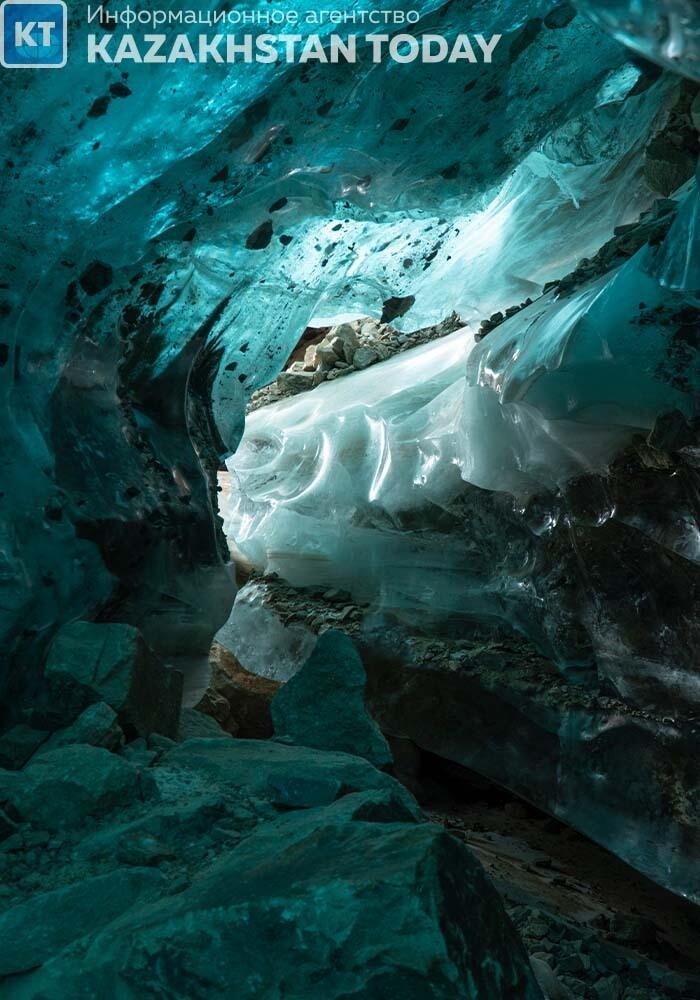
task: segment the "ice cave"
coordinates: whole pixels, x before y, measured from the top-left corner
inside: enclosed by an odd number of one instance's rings
[[[323,12],[312,4],[251,3],[67,4],[67,63],[56,72],[8,63],[14,0],[0,7],[3,163],[0,232],[0,996],[9,1000],[567,1000],[694,1000],[700,985],[700,5],[688,0],[353,0]],[[245,15],[246,30],[272,38],[275,60],[144,60],[127,39],[227,37]],[[425,59],[433,39],[480,39],[476,59]],[[291,35],[313,57],[284,59]],[[424,57],[401,57],[407,31]]]

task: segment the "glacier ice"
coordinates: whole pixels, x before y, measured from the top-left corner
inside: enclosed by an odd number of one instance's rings
[[[700,11],[694,0],[613,0],[578,0],[578,7],[589,15],[597,23],[643,55],[696,79],[700,79]]]
[[[608,143],[642,143],[652,120],[667,113],[676,84],[670,79],[641,87],[620,46],[581,17],[548,27],[544,0],[479,3],[470,11],[471,31],[503,33],[502,58],[483,75],[473,66],[366,64],[315,67],[274,65],[129,67],[127,80],[115,80],[115,68],[71,59],[61,74],[8,75],[0,129],[6,158],[3,215],[0,394],[7,429],[1,444],[3,508],[0,640],[13,666],[2,675],[22,685],[23,664],[38,659],[60,622],[98,613],[137,624],[160,651],[201,652],[229,609],[234,588],[223,567],[227,548],[212,520],[215,500],[211,479],[221,456],[234,452],[242,430],[244,398],[279,372],[303,329],[315,317],[378,313],[390,296],[415,295],[404,328],[440,320],[445,294],[471,319],[503,298],[504,288],[490,290],[486,275],[505,239],[518,244],[518,217],[529,214],[526,193],[494,206],[493,193],[530,153],[544,185],[537,209],[543,228],[549,212],[575,213],[577,162],[585,173],[605,175]],[[492,238],[483,248],[480,289],[469,291],[459,222],[486,204],[493,205]],[[453,36],[465,27],[455,6],[425,0],[418,29]],[[622,184],[614,211],[601,196],[596,208],[605,229],[643,207],[630,160],[629,200]],[[520,298],[547,275],[525,267],[526,243],[521,243],[505,284]],[[84,50],[88,25],[71,18],[71,47]],[[598,235],[593,205],[585,247],[592,251]],[[558,150],[544,149],[555,126],[564,129]],[[572,262],[572,250],[562,235],[555,257]]]
[[[236,485],[222,509],[226,533],[251,564],[301,585],[321,583],[348,587],[359,599],[376,601],[383,610],[445,619],[455,615],[492,616],[521,626],[530,616],[534,638],[541,631],[539,616],[527,608],[543,601],[524,569],[507,566],[505,554],[493,564],[493,546],[469,534],[448,534],[434,528],[435,510],[449,510],[468,484],[512,497],[523,511],[540,492],[555,491],[577,476],[604,472],[611,459],[640,432],[649,433],[658,414],[676,409],[691,420],[696,413],[697,359],[683,387],[658,375],[668,348],[667,312],[680,312],[686,302],[680,292],[669,290],[655,275],[670,246],[677,247],[676,223],[661,247],[644,247],[620,266],[582,283],[567,295],[559,289],[549,291],[476,343],[471,326],[385,362],[377,367],[250,414],[241,445],[228,464]],[[644,187],[637,177],[640,133],[626,129],[627,114],[619,111],[608,123],[604,157],[563,167],[540,151],[532,154],[481,211],[466,219],[453,249],[463,275],[461,299],[499,308],[553,276],[567,261],[560,248],[567,233],[570,255],[604,242],[614,228],[601,203],[614,212],[644,205]],[[547,149],[571,151],[569,124],[548,139]],[[653,128],[654,116],[643,117],[644,100],[634,99],[635,120]],[[570,237],[572,211],[580,217],[575,244]],[[577,147],[579,151],[594,139],[582,132]],[[614,513],[603,507],[601,519]]]

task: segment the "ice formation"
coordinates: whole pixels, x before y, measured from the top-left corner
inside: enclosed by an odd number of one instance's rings
[[[244,397],[277,373],[309,320],[377,312],[391,296],[414,295],[415,303],[402,321],[406,328],[441,320],[445,296],[468,319],[506,297],[485,275],[505,240],[513,241],[512,272],[503,279],[518,299],[546,275],[524,266],[527,245],[518,239],[518,219],[533,213],[525,179],[499,209],[492,194],[530,153],[542,185],[535,214],[543,226],[550,212],[573,213],[577,194],[570,165],[582,160],[582,176],[606,173],[610,144],[641,141],[655,116],[674,103],[675,80],[641,85],[622,48],[572,11],[550,18],[550,3],[508,1],[471,8],[469,29],[487,36],[501,32],[503,60],[489,67],[428,64],[164,66],[157,72],[136,63],[128,70],[71,59],[57,82],[51,73],[8,77],[2,128],[7,193],[3,205],[1,382],[6,432],[1,443],[3,517],[0,636],[20,685],[24,657],[40,656],[58,623],[103,608],[139,625],[156,646],[203,651],[231,602],[231,583],[221,566],[226,551],[212,524],[212,492],[202,475],[235,450],[242,430]],[[459,219],[488,203],[493,215],[473,291],[465,281]],[[452,37],[464,29],[462,13],[449,5],[422,3],[419,29]],[[640,208],[631,177],[613,201],[596,205],[605,230]],[[71,22],[71,47],[84,50],[88,27],[77,15]],[[552,263],[572,263],[577,254],[563,232]],[[581,246],[592,251],[598,236],[595,204]],[[638,118],[623,96],[637,88]],[[558,125],[558,151],[549,148]]]
[[[340,381],[250,414],[240,449],[228,463],[236,485],[222,509],[227,535],[252,564],[299,584],[322,583],[346,586],[359,598],[375,600],[383,610],[477,617],[487,610],[508,620],[511,601],[537,600],[536,591],[524,595],[520,571],[510,580],[499,562],[488,572],[478,536],[451,537],[431,530],[435,508],[449,509],[466,484],[512,496],[524,507],[536,494],[560,488],[576,476],[601,472],[635,434],[650,432],[658,415],[678,409],[690,420],[697,416],[698,359],[692,357],[684,385],[660,375],[668,351],[667,312],[680,312],[689,302],[683,280],[673,283],[668,257],[694,241],[694,227],[677,237],[687,215],[696,211],[696,194],[692,190],[662,247],[644,247],[623,265],[581,283],[571,293],[550,290],[476,344],[472,326]],[[610,112],[599,161],[560,164],[541,151],[531,154],[485,208],[460,222],[447,263],[436,270],[443,287],[448,288],[454,259],[463,278],[457,301],[472,304],[477,315],[508,307],[526,290],[533,291],[612,235],[614,212],[626,218],[651,198],[639,178],[639,146],[656,120],[648,94],[624,101],[636,72],[615,76],[613,94],[622,107]],[[571,124],[544,146],[571,156]],[[591,121],[586,122],[577,149],[593,143]],[[416,529],[407,533],[401,521],[413,516]],[[571,213],[581,217],[572,240]],[[637,130],[625,127],[633,115]],[[569,260],[561,251],[566,237]]]
[[[216,508],[216,472],[228,458],[236,487],[223,512],[231,541],[261,571],[274,569],[291,582],[341,586],[368,602],[385,632],[397,621],[430,634],[479,626],[492,636],[525,637],[546,659],[548,688],[539,702],[526,684],[513,701],[531,729],[511,725],[503,755],[490,764],[477,750],[470,767],[509,766],[519,792],[586,830],[678,892],[697,850],[696,751],[700,577],[698,530],[698,204],[697,13],[690,1],[554,3],[550,0],[479,0],[468,5],[429,0],[396,6],[420,11],[415,33],[503,35],[490,65],[358,63],[131,66],[71,62],[60,74],[9,75],[3,98],[3,242],[0,261],[0,467],[0,688],[6,720],[40,711],[41,665],[58,628],[79,618],[135,626],[162,656],[205,653],[231,607],[235,588]],[[466,325],[457,333],[250,416],[243,440],[246,398],[279,375],[306,329],[380,314],[396,299],[407,306],[392,322],[403,332],[437,324],[455,310]],[[624,782],[624,739],[630,731],[645,751],[644,787]],[[684,848],[674,861],[644,846],[651,831]],[[528,304],[475,340],[482,319]],[[71,47],[85,51],[87,26],[71,16]],[[535,762],[567,761],[546,786]],[[380,9],[375,0],[357,0],[347,10]],[[270,632],[270,656],[288,640]],[[484,720],[498,696],[485,688]],[[600,701],[567,707],[582,692]]]

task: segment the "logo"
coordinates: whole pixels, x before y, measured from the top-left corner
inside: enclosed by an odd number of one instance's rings
[[[0,6],[0,63],[4,68],[55,69],[65,67],[67,60],[67,8],[64,0],[53,0],[43,3],[30,0],[5,0]]]

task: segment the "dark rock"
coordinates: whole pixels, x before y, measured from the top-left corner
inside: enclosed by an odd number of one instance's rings
[[[85,838],[78,847],[77,853],[81,861],[110,859],[118,856],[126,864],[143,864],[144,857],[149,856],[149,864],[156,862],[162,858],[176,856],[184,860],[200,861],[203,853],[202,844],[209,830],[219,821],[231,813],[231,809],[223,797],[216,792],[192,795],[180,801],[152,806],[146,814],[130,822],[111,825]],[[244,816],[239,808],[236,812],[240,828],[245,829],[255,825],[257,819],[252,813]]]
[[[392,762],[391,752],[379,728],[367,711],[364,700],[366,677],[362,661],[351,639],[340,631],[330,630],[321,635],[310,657],[298,673],[291,678],[272,701],[272,718],[276,734],[290,738],[295,743],[321,749],[338,750],[364,757],[381,768]]]
[[[7,814],[3,809],[0,809],[0,841],[4,841],[17,832],[17,824]]]
[[[27,995],[56,998],[60,996],[109,995],[117,978],[127,994],[179,997],[230,995],[239,1000],[277,996],[339,1000],[351,995],[376,1000],[399,996],[404,1000],[466,1000],[514,997],[533,1000],[540,995],[522,948],[482,870],[466,848],[433,824],[373,823],[348,819],[340,802],[333,809],[293,814],[259,828],[181,893],[114,923],[85,943],[79,960],[59,955],[26,980]]]
[[[401,297],[391,297],[383,302],[383,309],[380,320],[381,323],[390,323],[395,319],[401,317],[406,314],[413,305],[415,301],[415,296],[410,295]]]
[[[105,702],[117,712],[121,724],[127,733],[176,735],[182,695],[182,674],[165,667],[147,646],[137,630],[131,626],[116,623],[100,624],[73,622],[60,630],[52,643],[44,672],[56,700],[72,717],[95,701]]]
[[[5,733],[0,738],[0,767],[12,770],[17,770],[23,767],[36,751],[46,740],[49,734],[44,731],[37,730],[25,725],[17,725]]]
[[[614,975],[599,979],[594,985],[593,988],[597,1000],[620,1000],[623,993],[623,985],[618,975]]]
[[[354,367],[360,371],[379,361],[380,357],[379,353],[374,348],[367,346],[360,346],[354,353],[352,362]]]
[[[182,774],[194,775],[203,788],[217,787],[222,794],[237,801],[241,795],[264,800],[279,808],[305,808],[333,803],[339,796],[356,791],[401,788],[389,776],[378,771],[362,758],[342,753],[322,753],[310,748],[260,740],[223,740],[218,739],[191,739],[166,752],[152,772],[163,800],[171,800],[185,779]]]
[[[102,815],[119,805],[127,805],[142,798],[138,771],[123,759],[103,749],[85,745],[75,745],[41,753],[20,773],[6,791],[10,804],[22,819],[49,830],[55,830],[65,827],[78,827],[90,817]]]
[[[0,917],[0,942],[12,942],[12,947],[0,947],[0,976],[7,976],[31,969],[43,963],[72,942],[88,934],[93,934],[122,914],[138,901],[146,901],[164,888],[165,878],[161,873],[142,869],[117,870],[108,874],[79,881],[75,884],[36,896],[5,911]]]
[[[92,296],[104,291],[111,283],[113,279],[113,271],[111,266],[96,259],[84,270],[79,279],[80,286],[87,295]]]
[[[558,30],[567,27],[576,16],[577,12],[574,6],[568,2],[564,2],[556,5],[545,17],[543,22],[545,27],[551,30]]]
[[[652,429],[648,436],[647,441],[650,446],[659,450],[667,452],[676,452],[685,447],[690,447],[697,443],[697,436],[693,431],[685,417],[679,410],[674,411],[660,415],[656,420]]]
[[[305,391],[313,388],[316,383],[316,373],[312,371],[285,371],[278,376],[277,383],[282,391],[293,393]]]
[[[75,744],[89,744],[114,751],[122,744],[124,737],[117,721],[117,714],[111,707],[104,702],[98,702],[87,707],[71,726],[54,734],[46,745],[46,749],[55,749],[59,747]]]
[[[250,250],[260,250],[265,248],[270,244],[273,233],[273,225],[271,220],[266,220],[249,234],[245,242],[246,248]]]
[[[568,990],[564,987],[555,974],[548,962],[543,959],[533,956],[530,960],[532,968],[538,983],[542,990],[547,1000],[569,1000],[570,995]]]
[[[644,167],[645,177],[651,188],[667,198],[678,188],[693,176],[695,165],[695,157],[688,151],[678,148],[665,136],[661,135],[651,143],[647,149]]]
[[[227,738],[231,736],[212,715],[199,710],[187,708],[182,710],[178,732],[178,741],[199,737],[206,738],[219,737]]]

